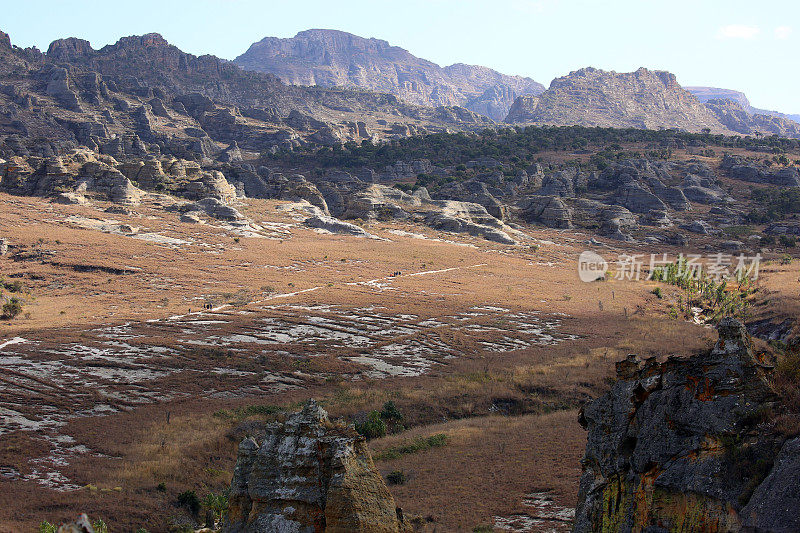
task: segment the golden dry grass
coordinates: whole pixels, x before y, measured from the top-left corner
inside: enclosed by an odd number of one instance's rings
[[[217,334],[234,332],[252,325],[257,318],[282,312],[263,310],[257,302],[275,294],[317,288],[279,301],[299,305],[332,304],[351,311],[381,305],[385,314],[439,318],[487,305],[550,316],[562,312],[560,332],[578,336],[577,340],[498,353],[483,351],[476,338],[449,324],[435,329],[440,340],[461,353],[419,377],[349,380],[362,367],[331,354],[293,359],[272,353],[256,363],[252,353],[237,353],[221,361],[201,354],[181,353],[180,362],[194,371],[163,378],[163,384],[187,396],[151,405],[124,405],[126,411],[109,416],[73,419],[60,431],[105,457],[77,456],[63,471],[71,480],[99,488],[63,495],[34,483],[0,478],[0,531],[30,530],[42,520],[63,520],[83,511],[106,520],[115,532],[147,527],[151,532],[165,529],[167,518],[182,512],[173,505],[176,494],[192,488],[200,494],[225,488],[234,464],[237,442],[229,436],[240,421],[212,416],[215,411],[255,404],[292,405],[311,396],[322,400],[332,416],[351,419],[392,399],[404,414],[410,430],[372,443],[376,451],[421,434],[447,433],[453,437],[445,447],[378,463],[382,473],[399,467],[411,474],[409,484],[391,489],[406,513],[432,517],[438,531],[467,530],[494,517],[519,511],[525,493],[551,488],[562,505],[573,506],[585,437],[576,420],[576,407],[605,390],[615,362],[629,353],[649,355],[687,354],[710,346],[716,336],[708,329],[666,317],[666,302],[649,293],[653,284],[616,281],[586,284],[577,281],[576,261],[588,238],[585,234],[531,228],[528,233],[544,241],[539,249],[498,245],[401,223],[372,223],[368,229],[392,242],[320,234],[298,227],[277,239],[235,238],[227,229],[179,223],[177,216],[147,204],[136,208],[142,217],[109,216],[91,207],[55,205],[41,199],[1,195],[0,235],[17,244],[56,252],[45,260],[15,261],[0,257],[0,275],[21,280],[30,292],[26,308],[31,318],[0,322],[0,340],[19,335],[42,339],[44,343],[87,342],[91,328],[156,319],[198,310],[206,299],[239,302]],[[328,375],[307,380],[302,390],[214,400],[204,393],[214,387],[237,389],[246,379],[211,375],[210,369],[220,365],[251,370],[255,364],[269,370]],[[117,220],[196,244],[174,248],[76,227],[63,221],[72,214]],[[46,444],[29,431],[0,435],[0,465],[30,471],[29,458],[49,453]],[[762,283],[772,306],[797,315],[797,264],[768,271]],[[258,222],[296,223],[275,209],[279,202],[248,199],[245,211]],[[452,268],[455,272],[394,278],[386,291],[359,282],[385,278],[395,270],[407,273]],[[70,265],[133,268],[129,274],[75,271]],[[396,236],[389,229],[401,229],[471,246]],[[143,343],[170,345],[169,333],[153,328]],[[598,251],[608,257],[629,249],[612,241]],[[47,400],[62,410],[71,407],[69,394]],[[502,327],[502,315],[476,319],[476,323]],[[486,416],[500,409],[514,416]],[[166,492],[155,489],[163,481]]]

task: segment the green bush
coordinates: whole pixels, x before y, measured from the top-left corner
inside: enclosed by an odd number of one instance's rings
[[[215,522],[219,522],[227,511],[228,507],[228,496],[224,493],[208,493],[202,501],[204,507],[213,514]]]
[[[57,526],[46,521],[44,521],[40,524],[39,529],[39,533],[56,533],[58,528],[57,527]]]
[[[188,490],[181,493],[177,496],[177,501],[179,506],[184,507],[190,511],[192,515],[197,516],[201,508],[201,504],[194,490]]]
[[[375,410],[370,412],[367,418],[364,422],[355,424],[355,428],[358,433],[369,439],[379,438],[385,436],[387,432],[387,426],[385,422],[381,417],[381,413]]]
[[[662,291],[660,287],[656,287],[650,292],[653,294],[658,298],[660,299],[664,297],[663,296]]]

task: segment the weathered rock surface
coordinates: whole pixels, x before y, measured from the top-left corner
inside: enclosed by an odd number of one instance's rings
[[[304,220],[303,224],[308,227],[316,229],[324,230],[331,233],[356,236],[361,237],[372,237],[369,233],[361,227],[351,223],[340,220],[336,218],[319,214],[310,217]]]
[[[744,181],[774,185],[784,187],[796,187],[800,186],[800,173],[794,168],[788,167],[774,168],[768,167],[760,161],[754,161],[748,160],[740,156],[725,154],[719,167],[727,172],[730,177]]]
[[[514,102],[505,121],[511,123],[536,123],[558,125],[577,125],[611,127],[627,127],[656,129],[660,127],[685,129],[694,132],[706,127],[717,132],[728,132],[711,111],[678,84],[673,74],[661,71],[652,71],[642,68],[630,73],[620,73],[604,71],[592,68],[584,68],[552,81],[548,90],[537,96],[521,96]]]
[[[186,213],[197,212],[203,212],[210,216],[219,220],[228,221],[240,221],[246,218],[236,209],[226,204],[218,198],[209,197],[200,200],[185,207]],[[187,218],[185,221],[193,222],[195,221]]]
[[[717,117],[724,126],[733,131],[747,135],[752,135],[756,132],[767,134],[773,134],[787,137],[800,138],[800,124],[787,118],[768,114],[750,112],[738,102],[727,99],[713,99],[704,103]]]
[[[284,423],[276,423],[266,426],[266,436],[260,443],[249,437],[241,443],[230,491],[229,508],[222,530],[227,533],[308,532],[347,532],[392,533],[410,530],[399,517],[394,501],[373,463],[364,439],[351,428],[330,421],[326,412],[310,399],[301,412],[290,415]]]
[[[757,359],[745,327],[735,319],[725,318],[718,324],[719,340],[711,352],[686,358],[669,357],[664,363],[653,358],[641,361],[632,355],[617,364],[617,381],[606,395],[583,406],[579,421],[588,431],[574,531],[741,531],[746,526],[756,527],[758,531],[794,531],[798,525],[797,513],[785,511],[798,503],[796,440],[787,442],[775,460],[782,441],[774,436],[753,437],[760,414],[776,400],[768,380],[770,368]],[[754,464],[772,466],[760,477]]]
[[[572,212],[562,199],[556,196],[534,196],[522,202],[521,206],[523,218],[530,222],[538,222],[546,226],[554,228],[567,229],[572,228]]]

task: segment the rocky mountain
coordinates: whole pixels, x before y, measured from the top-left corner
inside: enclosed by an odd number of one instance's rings
[[[706,103],[712,100],[731,100],[737,102],[746,113],[765,115],[786,119],[796,122],[800,122],[800,114],[789,114],[752,107],[745,93],[739,91],[712,87],[696,86],[687,86],[685,89],[695,95],[702,103]]]
[[[243,54],[235,59],[234,63],[248,70],[274,74],[288,84],[308,86],[361,88],[377,92],[392,94],[409,103],[427,106],[462,106],[498,121],[502,120],[516,97],[521,95],[538,94],[544,90],[544,86],[529,78],[505,75],[488,68],[458,63],[445,67],[415,56],[404,49],[379,39],[367,39],[345,32],[333,30],[313,29],[301,32],[292,38],[267,37],[254,44]]]
[[[617,381],[606,395],[584,406],[579,419],[588,432],[574,531],[764,531],[787,532],[800,530],[799,514],[787,511],[800,505],[797,477],[800,467],[800,439],[757,430],[767,414],[779,409],[776,396],[770,384],[771,365],[758,356],[743,324],[728,317],[719,322],[719,340],[711,352],[686,358],[670,358],[662,362],[654,358],[643,361],[632,355],[617,364]]]
[[[696,131],[706,128],[719,132],[727,131],[714,115],[693,96],[678,84],[674,75],[663,71],[652,71],[642,68],[630,73],[609,72],[589,67],[572,72],[566,76],[553,80],[548,90],[538,96],[522,96],[516,100],[505,120],[510,123],[534,123],[558,125],[574,125],[645,128],[651,129],[668,128]]]
[[[53,41],[45,55],[37,50],[14,47],[6,34],[1,34],[0,53],[0,134],[72,142],[118,156],[122,145],[155,144],[158,148],[140,147],[139,152],[171,153],[179,158],[187,150],[203,158],[233,145],[256,152],[293,148],[304,144],[331,145],[348,141],[379,140],[425,132],[484,128],[492,120],[460,107],[423,107],[402,102],[392,95],[356,91],[288,86],[273,75],[245,71],[231,63],[209,55],[197,57],[183,52],[156,34],[121,38],[118,42],[95,51],[88,41],[72,38]]]

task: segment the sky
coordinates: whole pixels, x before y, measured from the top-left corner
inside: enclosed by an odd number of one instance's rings
[[[135,0],[130,2],[75,0],[0,0],[0,29],[10,34],[12,43],[21,47],[36,46],[45,51],[52,40],[72,36],[89,40],[95,49],[115,42],[122,36],[156,32],[186,52],[233,59],[264,36],[290,37],[308,28],[338,29],[366,37],[380,38],[443,66],[458,62],[488,66],[507,74],[527,75],[548,86],[552,79],[587,66],[626,73],[642,67],[673,72],[683,86],[702,85],[745,91],[753,106],[788,113],[800,113],[800,0],[343,0]]]

